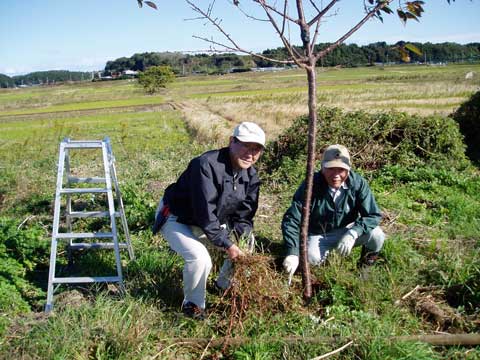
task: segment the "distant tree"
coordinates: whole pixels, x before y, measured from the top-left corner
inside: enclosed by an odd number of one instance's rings
[[[51,70],[49,71],[44,71],[34,72],[24,75],[13,76],[12,79],[16,85],[41,85],[54,84],[72,81],[85,81],[91,79],[91,72],[75,72],[64,70]]]
[[[140,73],[138,79],[139,84],[142,85],[145,90],[148,94],[153,94],[161,88],[165,88],[167,84],[173,82],[175,76],[170,66],[153,66]]]
[[[8,76],[3,74],[0,74],[0,88],[5,88],[12,87],[16,84],[14,84],[14,80]]]

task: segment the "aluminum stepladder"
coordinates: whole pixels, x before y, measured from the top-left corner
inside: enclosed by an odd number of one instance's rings
[[[53,310],[53,300],[54,286],[62,284],[96,283],[101,282],[116,282],[123,290],[123,280],[120,249],[125,247],[128,251],[130,259],[134,260],[134,254],[130,239],[121,193],[118,184],[115,166],[115,160],[113,155],[109,138],[107,137],[103,140],[81,140],[73,141],[67,138],[60,143],[58,167],[51,244],[47,297],[45,312]],[[55,275],[58,241],[68,240],[68,251],[87,249],[114,249],[117,276],[75,277],[59,277]],[[103,162],[103,169],[104,177],[77,177],[71,175],[70,150],[83,150],[92,149],[100,150]],[[73,211],[72,198],[73,194],[106,194],[109,209],[105,211]],[[72,232],[72,219],[79,218],[100,218],[102,217],[109,218],[111,232],[94,232],[90,233]],[[64,214],[66,227],[68,232],[59,232],[63,197],[65,197]],[[121,218],[125,242],[119,243],[116,219]],[[91,184],[103,184],[105,187],[89,187]],[[87,184],[80,187],[75,187],[75,184]],[[84,242],[75,242],[80,239],[84,239]],[[116,200],[117,210],[114,208]],[[110,242],[97,242],[102,240]]]

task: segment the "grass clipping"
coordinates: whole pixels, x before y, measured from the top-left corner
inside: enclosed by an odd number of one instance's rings
[[[224,318],[228,319],[227,336],[232,336],[232,330],[239,327],[243,330],[243,321],[253,316],[263,316],[270,314],[282,313],[292,308],[297,302],[293,293],[289,288],[285,276],[275,270],[273,258],[265,255],[253,254],[248,254],[239,258],[234,262],[232,284],[224,293],[221,302]]]

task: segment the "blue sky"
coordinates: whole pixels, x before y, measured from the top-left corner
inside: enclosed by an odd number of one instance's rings
[[[60,69],[89,71],[103,69],[107,61],[141,52],[160,51],[201,51],[209,48],[208,44],[191,36],[212,37],[216,40],[225,41],[206,21],[188,20],[197,16],[183,0],[156,0],[159,10],[155,11],[146,6],[138,8],[136,0],[0,0],[0,73],[11,75],[44,70]],[[346,42],[362,45],[378,41],[393,43],[400,40],[426,42],[436,42],[451,41],[461,43],[480,42],[480,0],[458,0],[450,5],[444,0],[425,0],[425,13],[418,24],[414,20],[405,26],[394,16],[385,16],[383,24],[377,20],[369,21]],[[254,51],[277,47],[280,43],[271,26],[262,22],[249,20],[226,0],[216,0],[215,12],[228,32],[243,48]],[[362,0],[343,0],[338,3],[337,12],[322,24],[319,42],[334,41],[362,17]],[[204,7],[208,4],[208,0],[196,0],[197,4]],[[240,0],[240,4],[248,9],[249,0]],[[298,35],[292,29],[292,39],[298,39]]]

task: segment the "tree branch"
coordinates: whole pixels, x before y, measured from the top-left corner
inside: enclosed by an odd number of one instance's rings
[[[199,39],[212,44],[215,45],[221,46],[225,48],[225,50],[218,50],[214,49],[210,50],[205,50],[208,52],[221,52],[236,51],[244,53],[264,60],[273,62],[281,64],[292,64],[296,62],[293,60],[278,60],[273,58],[267,57],[263,55],[252,52],[239,47],[232,47],[215,41],[211,39],[206,38],[194,35],[193,36],[194,38]]]
[[[278,10],[274,7],[268,4],[263,0],[253,0],[253,1],[258,3],[263,6],[269,9],[270,10],[283,18],[296,24],[300,24],[299,23],[297,19],[294,19],[288,16],[286,11],[282,12]]]
[[[254,0],[258,2],[265,12],[269,19],[272,25],[279,36],[292,59],[297,65],[303,68],[305,65],[305,60],[301,54],[299,54],[297,50],[291,45],[289,41],[282,33],[275,20],[270,12],[271,11],[269,6],[267,6],[264,0]]]
[[[339,0],[332,0],[329,4],[312,19],[308,24],[310,26],[321,19]],[[316,6],[315,7],[316,9]]]
[[[388,0],[379,4],[372,10],[358,23],[351,29],[334,43],[325,49],[321,51],[314,56],[316,61],[332,51],[336,48],[361,27],[367,21],[376,14],[376,12],[380,10],[384,7],[389,5],[393,0]]]

